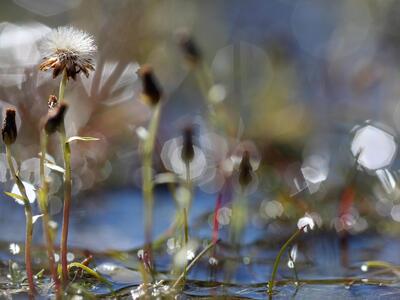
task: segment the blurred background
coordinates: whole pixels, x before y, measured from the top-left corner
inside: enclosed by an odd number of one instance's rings
[[[372,228],[382,233],[400,232],[400,195],[397,183],[399,177],[397,144],[400,127],[400,79],[399,72],[400,44],[399,1],[385,1],[247,0],[164,1],[26,0],[4,0],[0,5],[0,108],[16,107],[19,115],[19,138],[15,148],[16,158],[21,164],[21,176],[36,188],[39,182],[39,121],[46,113],[49,94],[57,94],[59,80],[51,79],[51,73],[39,72],[37,68],[42,58],[38,42],[54,27],[72,25],[93,35],[98,46],[95,69],[89,78],[81,77],[67,85],[66,99],[72,104],[66,120],[68,135],[97,136],[101,141],[90,143],[74,143],[72,147],[75,204],[76,216],[83,216],[73,224],[84,237],[71,236],[76,245],[82,245],[86,232],[92,233],[96,222],[88,217],[88,211],[95,210],[106,224],[97,235],[128,234],[133,224],[132,215],[142,215],[140,190],[130,191],[141,186],[141,165],[140,138],[151,114],[149,107],[140,100],[141,87],[137,73],[140,65],[151,64],[166,94],[154,161],[157,173],[173,172],[181,176],[184,171],[177,150],[180,146],[182,129],[188,125],[194,126],[196,154],[192,175],[198,188],[198,195],[211,201],[198,204],[212,210],[216,195],[227,186],[227,173],[234,175],[235,158],[242,148],[250,149],[254,166],[258,167],[257,176],[251,191],[253,204],[259,211],[254,216],[254,224],[265,224],[273,220],[292,220],[311,210],[321,226],[341,232],[359,233]],[[224,107],[224,129],[210,126],[207,102],[179,46],[179,35],[184,31],[190,35],[199,47],[203,61],[214,78],[214,84],[206,93],[211,100]],[[1,239],[22,239],[24,227],[11,228],[23,215],[23,208],[5,198],[0,211]],[[52,171],[51,210],[55,217],[59,216],[62,206],[61,189],[62,175]],[[4,191],[12,189],[2,146],[0,161],[0,179]],[[120,240],[107,243],[101,247],[129,248],[136,245],[134,240]],[[62,165],[57,139],[52,137],[49,153]],[[131,197],[121,192],[127,189],[135,195]],[[134,197],[137,203],[135,207],[129,206]],[[110,225],[120,228],[111,231]]]

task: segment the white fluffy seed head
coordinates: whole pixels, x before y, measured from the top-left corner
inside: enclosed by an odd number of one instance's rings
[[[89,34],[81,30],[69,26],[65,27],[59,27],[51,31],[43,40],[41,44],[41,49],[45,57],[51,56],[62,51],[70,52],[78,56],[82,59],[92,59],[97,50],[93,37]]]
[[[75,79],[78,73],[83,72],[87,78],[89,76],[89,72],[94,70],[93,57],[96,52],[97,48],[91,35],[85,32],[69,26],[70,27],[60,27],[51,31],[42,41],[40,47],[44,57],[43,61],[39,67],[40,70],[45,71],[52,69],[54,78],[65,71],[68,79],[69,78]]]

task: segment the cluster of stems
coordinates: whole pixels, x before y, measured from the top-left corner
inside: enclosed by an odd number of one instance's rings
[[[41,134],[40,143],[41,147],[40,166],[40,175],[41,187],[39,193],[39,205],[42,215],[42,220],[45,243],[46,243],[47,253],[49,263],[49,267],[53,281],[55,286],[56,298],[59,299],[61,298],[61,290],[60,281],[58,276],[56,263],[55,258],[53,233],[51,228],[49,224],[51,220],[50,217],[48,207],[48,194],[49,184],[46,178],[45,173],[45,157],[47,150],[48,135],[44,129],[42,129]]]

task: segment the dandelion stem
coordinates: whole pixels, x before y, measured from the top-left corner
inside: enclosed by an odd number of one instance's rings
[[[43,131],[42,129],[40,142],[41,146],[40,167],[40,171],[41,187],[39,195],[39,204],[42,215],[43,215],[42,220],[43,227],[44,237],[46,244],[49,264],[49,268],[54,282],[56,294],[56,299],[61,299],[61,292],[60,281],[58,277],[56,265],[54,255],[54,250],[53,239],[50,227],[49,226],[50,218],[48,210],[48,183],[45,177],[45,156],[47,151],[47,147],[48,137],[44,129]]]
[[[294,234],[288,239],[280,249],[274,263],[270,281],[269,280],[268,287],[268,294],[272,296],[275,280],[276,274],[278,269],[281,258],[283,254],[289,245],[303,232],[304,228],[301,228],[296,230]]]
[[[153,114],[149,125],[147,138],[144,142],[143,149],[143,166],[142,170],[143,184],[143,195],[145,202],[145,238],[146,246],[151,253],[152,226],[153,216],[153,208],[154,202],[153,187],[154,189],[153,176],[152,163],[155,141],[161,113],[161,105],[159,102],[154,108]]]
[[[34,285],[33,276],[32,264],[31,257],[31,248],[33,229],[33,224],[32,211],[30,203],[26,193],[25,187],[20,179],[17,174],[12,161],[11,153],[11,149],[10,145],[6,144],[6,156],[9,167],[13,178],[18,187],[20,193],[24,199],[24,206],[26,222],[25,243],[25,258],[26,270],[29,287],[29,292],[31,296],[37,293]]]
[[[64,69],[63,73],[61,83],[60,81],[59,92],[58,101],[61,102],[64,100],[65,90],[66,85],[67,83],[67,79],[68,79],[66,71]]]
[[[65,171],[64,178],[64,196],[63,219],[62,225],[61,248],[61,258],[62,272],[63,284],[66,284],[68,280],[68,264],[67,260],[68,244],[68,238],[69,220],[71,200],[72,181],[71,174],[71,152],[70,145],[67,141],[65,126],[64,122],[60,127],[60,138],[61,146],[63,150],[64,166]],[[67,74],[64,69],[62,79],[60,83],[59,92],[59,100],[61,103],[64,99],[65,88],[67,83]]]

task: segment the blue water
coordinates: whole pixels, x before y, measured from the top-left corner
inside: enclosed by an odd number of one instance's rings
[[[74,199],[71,215],[70,249],[84,249],[95,253],[99,273],[105,264],[119,267],[113,274],[103,274],[112,281],[115,289],[126,289],[127,293],[141,282],[140,274],[134,270],[139,264],[135,253],[128,250],[139,249],[143,246],[143,203],[139,190],[124,189],[120,190],[101,192]],[[212,268],[208,262],[210,254],[206,255],[191,271],[183,294],[184,298],[218,295],[225,295],[255,299],[266,299],[266,285],[272,270],[273,263],[279,248],[295,227],[288,223],[280,235],[276,235],[276,228],[272,230],[268,225],[262,226],[249,225],[244,234],[244,243],[240,250],[232,249],[227,243],[227,230],[223,227],[220,232],[221,242],[215,249],[214,256],[218,261],[217,267]],[[382,236],[373,232],[347,236],[347,246],[343,246],[343,239],[334,232],[319,229],[303,236],[298,240],[299,248],[296,264],[300,279],[329,279],[351,277],[384,280],[397,278],[391,273],[379,274],[363,273],[360,268],[366,260],[380,260],[400,265],[400,239],[388,236]],[[295,295],[295,299],[375,299],[380,296],[384,299],[398,299],[400,295],[400,285],[364,285],[357,284],[347,287],[343,284],[327,285],[306,284],[301,286],[296,290],[296,286],[291,283],[277,288],[278,292],[273,299],[286,299]],[[212,237],[212,222],[207,221],[215,206],[216,195],[197,193],[190,215],[190,236],[200,242]],[[24,236],[23,208],[12,201],[4,201],[1,213],[0,236],[3,243],[22,243]],[[166,190],[159,189],[156,196],[153,236],[158,237],[170,226],[175,214],[175,204]],[[156,268],[167,273],[160,278],[169,279],[168,271],[171,267],[173,256],[168,254],[164,244],[155,257]],[[283,255],[277,279],[294,279],[293,270],[287,267],[287,256]],[[102,253],[109,250],[127,251],[127,259],[122,260],[109,257]],[[2,262],[11,259],[22,262],[22,253],[13,256],[6,250],[0,252]],[[229,280],[230,285],[226,285],[226,265],[231,263],[235,266]],[[38,221],[34,234],[37,246],[41,244],[41,229]],[[109,294],[107,286],[99,285],[93,291],[98,294]],[[60,214],[55,216],[56,221],[60,221]]]

